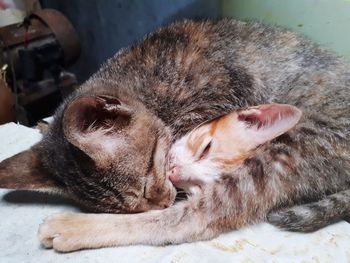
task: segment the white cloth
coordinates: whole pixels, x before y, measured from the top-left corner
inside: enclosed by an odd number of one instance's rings
[[[38,226],[45,217],[58,212],[79,210],[63,199],[30,192],[0,190],[0,262],[6,263],[33,262],[37,263],[42,262],[88,263],[93,262],[125,262],[129,263],[138,262],[171,262],[175,263],[188,262],[269,262],[350,262],[350,224],[344,221],[334,224],[314,233],[306,234],[284,232],[266,223],[256,225],[222,235],[212,241],[200,242],[171,246],[154,247],[150,246],[134,246],[86,250],[64,254],[45,249],[40,246],[36,236]],[[42,138],[39,131],[11,123],[0,126],[0,160],[4,159],[31,146]]]

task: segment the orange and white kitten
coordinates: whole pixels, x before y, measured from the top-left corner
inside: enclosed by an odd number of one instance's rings
[[[202,125],[187,134],[175,142],[170,150],[169,161],[168,175],[173,184],[179,188],[184,189],[187,193],[194,194],[198,193],[203,185],[215,182],[224,172],[228,172],[229,168],[237,164],[238,165],[251,156],[253,152],[258,146],[279,136],[295,126],[298,122],[302,114],[300,110],[293,106],[284,104],[267,104],[248,108],[243,110],[237,110]]]

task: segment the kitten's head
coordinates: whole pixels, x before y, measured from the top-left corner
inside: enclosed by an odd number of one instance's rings
[[[258,146],[279,136],[295,126],[298,122],[301,116],[301,111],[294,106],[282,104],[269,104],[267,105],[261,105],[241,110],[237,110],[200,126],[181,138],[173,144],[170,151],[168,169],[167,173],[172,182],[178,187],[186,190],[190,192],[196,191],[201,185],[215,180],[215,178],[224,172],[229,172],[231,167],[239,164],[249,157]]]
[[[0,187],[28,189],[50,189],[65,193],[84,205],[91,210],[102,212],[136,212],[167,207],[173,203],[176,193],[175,189],[165,175],[166,160],[171,140],[171,133],[157,117],[146,109],[137,99],[126,93],[117,92],[115,88],[101,82],[98,88],[91,84],[89,88],[71,97],[57,112],[53,123],[42,141],[31,149],[5,161],[0,164]]]

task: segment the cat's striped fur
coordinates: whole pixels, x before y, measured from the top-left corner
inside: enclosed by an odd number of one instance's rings
[[[127,244],[161,244],[187,242],[211,238],[223,232],[265,219],[269,211],[277,211],[268,217],[271,222],[284,228],[309,231],[339,219],[349,213],[350,172],[349,113],[350,66],[341,59],[290,31],[255,23],[224,20],[217,22],[180,22],[160,29],[132,47],[122,50],[111,59],[71,97],[57,111],[53,125],[43,141],[28,153],[16,157],[26,161],[26,154],[34,157],[35,162],[25,170],[27,175],[39,174],[56,186],[93,210],[110,212],[141,211],[158,205],[169,206],[173,200],[171,187],[165,177],[165,156],[171,142],[203,122],[238,108],[274,102],[295,105],[303,111],[303,117],[296,128],[260,148],[231,174],[223,175],[217,183],[206,188],[203,193],[163,210],[155,210],[140,214],[125,215],[71,214],[55,216],[46,220],[39,230],[39,238],[43,244],[61,251]],[[16,158],[1,164],[0,177],[4,178],[2,185],[11,180],[6,174],[16,174]],[[279,209],[312,201],[316,203],[281,211]],[[99,138],[89,136],[89,131],[100,132]],[[117,150],[109,151],[111,138]],[[102,151],[105,145],[109,152]],[[323,216],[321,210],[330,216]],[[38,185],[46,185],[39,180]]]

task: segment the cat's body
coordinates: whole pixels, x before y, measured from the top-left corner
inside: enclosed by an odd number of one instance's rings
[[[134,215],[59,215],[49,219],[40,227],[39,238],[44,245],[63,251],[106,246],[132,244],[159,244],[187,242],[211,238],[225,231],[264,219],[269,212],[280,207],[321,199],[328,195],[338,192],[327,204],[335,204],[324,221],[318,216],[303,221],[305,210],[295,215],[290,211],[277,213],[270,217],[274,223],[292,229],[311,230],[338,219],[350,212],[348,199],[350,190],[349,115],[350,66],[312,43],[286,30],[253,23],[224,20],[216,23],[209,22],[199,23],[189,22],[177,23],[151,34],[143,41],[117,54],[58,110],[54,123],[43,141],[30,152],[16,157],[21,161],[35,160],[36,167],[29,167],[27,174],[31,176],[39,170],[46,175],[44,182],[36,177],[37,186],[50,184],[63,190],[94,210],[111,212],[130,211],[143,211],[158,206],[167,207],[174,201],[174,192],[165,176],[166,153],[171,141],[183,135],[201,123],[242,107],[273,102],[293,104],[303,111],[303,117],[296,128],[257,149],[252,156],[229,175],[221,177],[220,181],[203,189],[201,194],[163,210],[156,210]],[[11,186],[12,179],[6,178],[6,173],[16,171],[16,159],[6,161],[2,166],[2,185]],[[12,185],[20,188],[24,177]],[[336,198],[345,203],[339,208]]]

